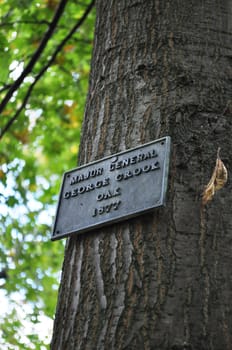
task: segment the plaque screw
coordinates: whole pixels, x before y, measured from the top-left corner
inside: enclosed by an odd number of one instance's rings
[[[163,141],[162,140],[161,145],[164,145],[166,143]]]
[[[70,174],[67,174],[68,179],[70,176]]]

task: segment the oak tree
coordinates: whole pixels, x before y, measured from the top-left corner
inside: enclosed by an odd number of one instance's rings
[[[216,193],[211,202],[202,206],[202,194],[214,168],[218,147],[221,147],[221,157],[229,172],[232,160],[231,117],[232,66],[231,27],[232,20],[231,1],[205,2],[200,1],[136,0],[97,0],[95,37],[90,79],[78,164],[83,164],[170,134],[172,140],[172,148],[167,205],[148,214],[81,235],[75,235],[67,240],[64,263],[51,348],[55,350],[90,349],[205,349],[218,350],[231,349],[232,313],[231,245],[232,207],[231,183]]]

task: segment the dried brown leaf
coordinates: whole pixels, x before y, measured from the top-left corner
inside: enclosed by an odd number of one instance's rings
[[[227,181],[228,175],[227,170],[224,164],[221,160],[219,156],[220,149],[219,147],[217,154],[216,164],[213,173],[209,182],[205,188],[204,192],[203,193],[202,201],[203,205],[206,205],[213,197],[216,191],[220,189],[224,186]]]

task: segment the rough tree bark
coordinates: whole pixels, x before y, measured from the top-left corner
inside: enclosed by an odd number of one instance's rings
[[[148,214],[67,240],[64,263],[51,350],[133,349],[178,350],[182,349],[201,350],[232,350],[232,212],[231,181],[215,195],[214,200],[203,209],[201,205],[201,194],[212,173],[215,163],[217,148],[221,146],[221,156],[230,173],[232,161],[232,121],[231,117],[232,61],[231,37],[232,27],[232,0],[207,1],[161,0],[96,0],[97,13],[95,37],[90,83],[85,115],[79,161],[83,164],[169,134],[172,138],[172,151],[167,206]]]

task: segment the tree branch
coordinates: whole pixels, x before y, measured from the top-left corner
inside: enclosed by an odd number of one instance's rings
[[[37,25],[40,24],[44,24],[48,26],[52,25],[50,24],[52,23],[46,20],[16,20],[18,21],[10,22],[2,22],[0,23],[0,27],[9,26],[11,26],[17,24],[33,24]]]
[[[21,74],[18,79],[17,78],[8,91],[0,104],[0,114],[3,111],[13,94],[20,86],[22,83],[24,79],[32,70],[45,48],[54,31],[59,20],[61,16],[68,1],[69,0],[61,0],[58,6],[50,25],[43,38],[39,46],[31,58],[29,62]]]
[[[3,86],[0,88],[0,93],[1,93],[6,90],[8,90],[11,86],[13,84],[7,84]]]
[[[32,92],[33,88],[49,67],[55,60],[56,57],[63,47],[76,31],[82,24],[83,23],[94,6],[95,0],[92,0],[82,17],[79,20],[73,27],[67,35],[60,43],[56,48],[51,57],[47,63],[40,71],[36,76],[34,81],[29,87],[22,103],[14,115],[6,124],[1,130],[0,135],[0,139],[1,139],[11,126],[17,118],[26,105]]]

